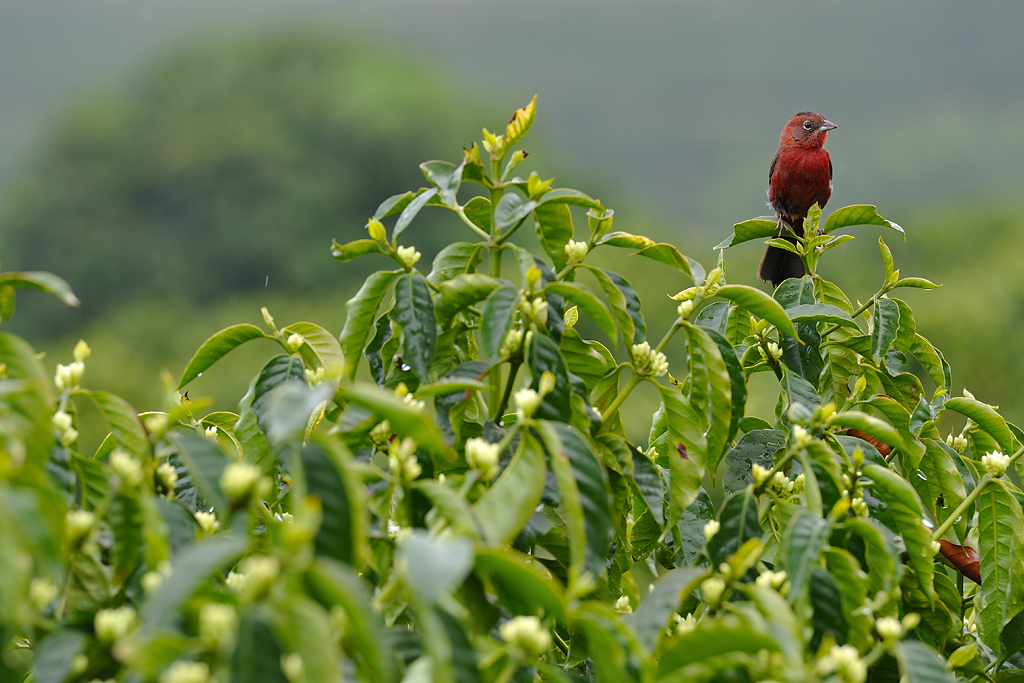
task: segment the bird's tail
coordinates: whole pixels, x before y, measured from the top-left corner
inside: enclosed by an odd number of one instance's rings
[[[805,274],[805,269],[802,261],[798,255],[789,251],[776,247],[769,246],[766,250],[759,267],[758,272],[759,279],[766,282],[771,282],[772,286],[777,288],[781,283],[790,278],[802,278]]]

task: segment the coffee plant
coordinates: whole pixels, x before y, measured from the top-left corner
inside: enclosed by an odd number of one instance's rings
[[[779,240],[774,219],[737,223],[710,270],[669,244],[613,228],[614,212],[584,193],[516,172],[536,110],[532,101],[498,135],[488,131],[455,162],[422,163],[428,187],[386,199],[368,223],[366,238],[331,247],[340,263],[368,256],[391,265],[370,275],[348,303],[340,334],[310,322],[237,324],[212,335],[167,390],[167,410],[139,413],[116,395],[87,387],[89,347],[82,341],[51,378],[25,340],[0,332],[0,600],[3,680],[192,683],[339,681],[383,682],[636,681],[1007,681],[1024,679],[1024,497],[1017,485],[1024,433],[971,394],[952,397],[950,366],[921,332],[897,289],[935,287],[923,278],[901,276],[884,241],[879,242],[885,278],[861,304],[816,273],[819,259],[853,237],[839,231],[861,224],[903,230],[866,205],[810,214],[805,239]],[[259,341],[277,352],[256,373],[236,412],[209,411],[188,385],[238,346]],[[773,294],[727,279],[725,249],[756,238],[799,253],[809,275],[783,283]],[[588,263],[597,250],[646,258],[679,306],[674,320],[647,319],[636,291],[620,273]],[[422,211],[447,211],[469,237],[444,247],[427,267],[415,245],[415,221]],[[75,303],[66,282],[40,272],[0,274],[0,315],[13,314],[15,286],[33,286]],[[645,440],[629,438],[642,383],[661,400]],[[77,429],[86,402],[103,416],[110,432],[95,449],[84,449]],[[779,392],[771,415],[747,414],[748,390]],[[963,426],[943,439],[938,423]],[[756,373],[776,379],[747,386]]]

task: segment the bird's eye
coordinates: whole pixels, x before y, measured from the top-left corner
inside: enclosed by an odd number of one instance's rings
[[[812,131],[813,125],[810,121],[805,121],[803,124],[803,128],[808,131]]]

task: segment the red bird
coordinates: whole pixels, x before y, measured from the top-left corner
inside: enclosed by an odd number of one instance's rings
[[[778,148],[770,166],[768,200],[779,220],[781,231],[783,222],[789,225],[797,235],[804,235],[803,225],[809,209],[815,202],[823,209],[831,195],[832,165],[828,153],[824,148],[828,132],[837,126],[820,114],[812,112],[800,112],[791,118],[782,131]],[[800,278],[806,273],[803,264],[797,254],[775,247],[768,247],[758,269],[758,277],[776,287],[788,278]]]

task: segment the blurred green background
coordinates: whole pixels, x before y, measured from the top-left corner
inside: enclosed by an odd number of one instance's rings
[[[73,310],[28,292],[9,326],[46,352],[48,366],[67,361],[79,336],[93,344],[86,385],[122,394],[142,411],[161,407],[161,369],[176,378],[201,341],[228,323],[260,322],[259,307],[266,304],[281,324],[305,318],[338,332],[345,304],[369,269],[387,262],[334,263],[329,242],[359,238],[367,216],[387,196],[424,184],[416,164],[431,157],[455,160],[485,125],[500,130],[513,110],[540,94],[529,162],[545,176],[592,194],[616,210],[616,227],[669,240],[707,265],[734,222],[765,213],[766,172],[783,123],[797,110],[821,111],[840,127],[828,139],[836,171],[830,208],[869,202],[908,231],[905,245],[896,233],[862,229],[853,243],[828,255],[821,270],[855,297],[868,298],[881,280],[877,236],[891,244],[902,272],[945,284],[940,290],[905,294],[917,313],[918,330],[941,348],[954,368],[954,380],[1020,423],[1024,417],[1024,364],[1018,339],[1024,317],[1024,221],[1020,219],[1024,177],[1024,41],[1024,3],[779,1],[673,2],[566,0],[540,2],[272,0],[0,0],[0,261],[5,269],[52,270],[69,281],[84,304]],[[269,348],[243,349],[196,383],[192,391],[230,410]],[[651,329],[675,315],[665,295],[688,286],[672,271],[629,262],[617,264],[641,293]],[[462,229],[443,214],[425,214],[405,236],[428,257]],[[732,281],[753,284],[760,248],[748,244],[726,253]]]

